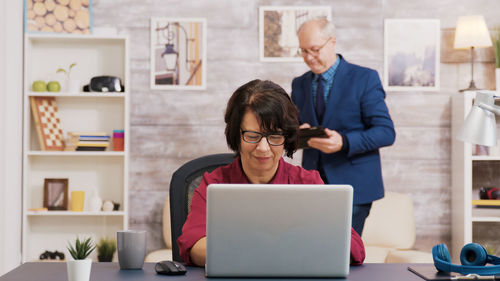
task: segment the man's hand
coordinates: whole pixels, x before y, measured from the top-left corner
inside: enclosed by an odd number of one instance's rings
[[[300,125],[299,128],[299,129],[310,128],[311,127],[310,124],[306,123],[304,123]]]
[[[325,128],[325,133],[330,137],[326,138],[310,138],[307,143],[311,147],[319,150],[325,153],[329,154],[337,152],[341,150],[343,145],[343,142],[342,137],[337,131],[328,129],[329,128]]]

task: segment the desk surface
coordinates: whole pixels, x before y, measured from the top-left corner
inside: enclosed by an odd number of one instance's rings
[[[145,263],[142,270],[120,270],[118,263],[93,263],[91,273],[90,281],[99,281],[103,280],[108,281],[157,281],[161,280],[178,281],[183,281],[218,280],[227,281],[238,280],[231,278],[225,278],[221,279],[215,278],[205,278],[203,268],[195,267],[188,267],[188,271],[186,275],[182,276],[176,276],[156,275],[154,268],[155,263]],[[351,267],[350,272],[347,279],[307,279],[301,278],[293,279],[299,281],[312,280],[316,281],[323,280],[344,280],[359,281],[363,280],[378,281],[398,280],[399,281],[422,281],[422,279],[407,270],[406,268],[412,264],[363,264],[365,265]],[[0,281],[67,281],[66,263],[62,262],[36,262],[32,263],[25,263],[4,275],[0,277]],[[256,280],[264,280],[255,278],[244,278],[239,280],[249,281]],[[282,278],[280,279],[267,279],[270,280],[286,281]],[[288,280],[294,278],[285,278]]]

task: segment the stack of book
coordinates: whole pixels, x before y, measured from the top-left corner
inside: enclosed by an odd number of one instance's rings
[[[68,137],[65,146],[65,150],[74,151],[104,151],[109,146],[110,136],[103,132],[68,132]]]

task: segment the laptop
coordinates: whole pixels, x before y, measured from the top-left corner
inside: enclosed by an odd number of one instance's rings
[[[308,185],[264,184],[210,184],[207,191],[207,226],[206,277],[346,277],[349,272],[352,206],[353,188],[349,185]]]

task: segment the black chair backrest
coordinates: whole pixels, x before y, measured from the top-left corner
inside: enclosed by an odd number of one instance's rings
[[[235,154],[229,153],[217,154],[209,155],[192,160],[186,163],[174,172],[171,180],[169,193],[170,203],[171,230],[172,246],[172,256],[174,261],[182,262],[179,252],[179,249],[176,241],[182,232],[182,226],[184,225],[191,203],[193,192],[199,185],[205,172],[210,172],[218,167],[227,165],[231,163],[235,160]]]

